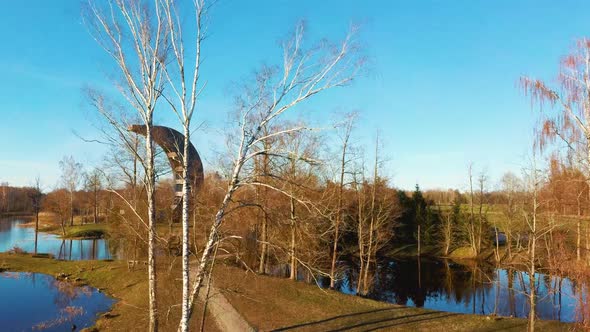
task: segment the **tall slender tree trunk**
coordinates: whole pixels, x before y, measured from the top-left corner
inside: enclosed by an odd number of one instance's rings
[[[364,221],[363,210],[363,206],[361,189],[358,188],[359,184],[357,182],[355,185],[357,189],[358,210],[357,211],[358,227],[357,232],[359,251],[359,257],[360,265],[357,282],[356,293],[357,295],[361,294],[361,286],[363,278],[365,265],[364,262],[364,245],[365,247],[364,240],[364,236],[363,225]]]
[[[190,157],[189,153],[190,139],[190,122],[185,119],[184,130],[183,162],[182,185],[182,313],[180,325],[180,330],[183,332],[189,332],[189,308],[190,286],[190,267],[189,258],[190,252],[189,243],[189,202],[191,189],[195,190],[197,188],[191,188],[189,181],[189,174]]]
[[[98,221],[98,191],[95,186],[94,193],[94,223],[95,225]]]
[[[531,259],[529,282],[530,293],[529,294],[529,306],[530,312],[529,310],[528,329],[529,332],[533,332],[535,329],[535,317],[536,313],[535,300],[536,283],[535,276],[535,262],[534,264],[535,256],[535,250],[534,246],[536,245],[536,240],[533,234],[533,239],[531,243],[531,251],[530,255]]]
[[[495,250],[495,258],[497,263],[501,262],[500,261],[499,244],[499,235],[498,228],[496,227],[494,227],[495,233],[495,243],[496,241]]]
[[[580,262],[581,256],[581,231],[582,233],[581,226],[582,221],[581,210],[580,197],[578,197],[577,216],[577,227],[576,248],[576,260]]]
[[[338,189],[338,193],[336,215],[334,233],[331,268],[330,273],[330,288],[334,290],[335,284],[335,275],[338,252],[339,228],[342,216],[343,193],[346,156],[346,145],[345,143],[343,150],[341,162],[341,168],[339,185]]]
[[[290,255],[290,280],[297,280],[297,272],[296,247],[296,219],[295,200],[292,196],[290,199],[290,218],[291,232]]]
[[[476,237],[475,231],[474,210],[474,201],[473,182],[472,165],[470,165],[468,170],[469,174],[470,200],[470,205],[469,228],[469,232],[470,244],[474,253],[477,254]]]
[[[506,246],[508,259],[511,260],[512,258],[511,245],[512,241],[511,232],[512,231],[508,230],[505,232],[506,240]]]
[[[373,256],[373,240],[374,242],[373,233],[373,222],[371,222],[369,232],[368,247],[366,255],[366,260],[364,268],[363,285],[363,295],[366,295],[368,292],[368,274],[370,267],[371,262],[374,257]]]
[[[35,240],[34,249],[34,253],[37,254],[38,246],[38,239],[39,221],[39,212],[37,208],[35,215],[36,216],[35,223]]]
[[[533,192],[532,219],[530,224],[531,230],[531,234],[529,243],[529,255],[530,259],[529,274],[529,306],[528,329],[529,332],[533,332],[535,329],[536,307],[536,278],[535,274],[536,272],[535,265],[536,255],[537,224],[538,196],[538,178],[536,166],[536,162],[533,165]]]
[[[263,212],[261,232],[261,252],[258,273],[262,274],[266,273],[266,267],[268,256],[268,214],[266,209],[267,197],[268,196],[266,187],[262,188],[261,187],[262,197],[261,199],[263,208]],[[262,168],[263,176],[267,176],[269,173],[269,162],[270,162],[268,154],[264,154],[262,160],[263,158],[263,163]],[[265,140],[264,145],[264,149],[269,149],[269,143]],[[267,134],[266,130],[264,133]]]
[[[336,214],[334,229],[334,233],[332,253],[332,259],[330,273],[330,288],[334,290],[335,284],[335,275],[338,253],[339,231],[340,224],[342,219],[343,199],[344,180],[348,145],[353,124],[354,118],[350,117],[348,122],[346,125],[346,132],[343,140],[342,151],[340,162],[340,170],[338,188],[338,192]]]
[[[336,215],[336,220],[334,234],[332,253],[332,257],[330,273],[330,289],[334,289],[335,285],[335,275],[337,258],[338,252],[337,254],[338,245],[339,231],[340,217]],[[340,212],[337,213],[340,214]]]
[[[421,256],[421,226],[422,225],[418,224],[417,229],[417,252],[418,256]]]
[[[261,253],[258,271],[259,274],[264,274],[266,271],[266,266],[268,246],[267,245],[268,237],[267,239],[268,231],[267,229],[268,225],[268,220],[266,211],[264,211],[263,214],[261,232]]]
[[[70,226],[73,226],[74,222],[74,216],[73,199],[73,194],[74,196],[73,190],[70,190]]]
[[[158,331],[159,316],[157,302],[157,294],[156,249],[156,229],[155,206],[155,181],[154,158],[154,151],[151,133],[152,121],[150,117],[147,122],[146,135],[146,143],[147,163],[146,171],[147,185],[146,185],[148,205],[148,271],[149,305],[149,330],[152,332]]]
[[[370,266],[372,260],[376,259],[376,248],[375,250],[376,243],[374,243],[376,240],[375,231],[376,205],[376,190],[378,182],[379,152],[379,135],[376,139],[375,152],[375,156],[373,174],[373,185],[371,195],[371,216],[369,230],[369,239],[367,255],[367,260],[365,265],[364,278],[364,289],[363,291],[365,295],[368,293],[368,274]]]

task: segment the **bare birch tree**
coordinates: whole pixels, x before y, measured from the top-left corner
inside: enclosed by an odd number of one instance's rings
[[[536,266],[537,260],[536,253],[537,239],[541,234],[538,221],[540,204],[539,197],[539,193],[542,183],[541,171],[537,168],[536,159],[533,155],[530,168],[525,171],[526,185],[530,200],[529,204],[530,208],[524,211],[523,215],[528,226],[529,230],[529,254],[527,266],[529,277],[529,294],[528,292],[529,304],[528,331],[533,332],[535,329],[536,307]]]
[[[207,8],[204,0],[193,1],[187,9],[175,1],[171,0],[159,0],[164,21],[169,30],[168,38],[171,49],[170,58],[160,58],[162,71],[166,79],[166,86],[171,93],[162,95],[182,125],[184,139],[181,158],[183,171],[182,172],[182,268],[183,291],[182,300],[182,313],[179,330],[185,332],[189,330],[190,265],[189,260],[190,251],[189,232],[190,219],[189,206],[191,194],[196,194],[196,183],[190,183],[189,174],[190,156],[189,152],[192,120],[197,104],[199,94],[204,86],[199,85],[201,58],[201,46],[205,37],[203,19]],[[190,22],[194,22],[195,31],[189,35],[185,35],[183,24],[187,17],[180,17],[179,12],[187,12],[191,14]],[[187,48],[195,47],[193,55],[192,48],[187,53]]]
[[[155,243],[156,234],[155,221],[155,186],[154,149],[151,130],[153,123],[154,112],[165,83],[161,64],[165,62],[166,56],[169,50],[169,27],[162,12],[161,2],[157,1],[151,4],[138,0],[111,0],[99,2],[88,0],[84,17],[93,38],[113,60],[121,78],[117,83],[120,93],[129,106],[136,111],[146,129],[145,142],[145,183],[148,206],[148,270],[150,331],[158,331],[158,315],[156,291],[156,266]]]
[[[249,87],[238,101],[238,106],[240,114],[238,143],[231,162],[226,193],[210,228],[208,240],[202,253],[191,293],[189,317],[192,312],[193,305],[207,272],[206,268],[211,259],[215,245],[218,239],[218,231],[226,216],[234,210],[230,206],[236,191],[242,188],[260,186],[273,187],[267,184],[258,182],[252,170],[253,159],[262,154],[281,154],[281,151],[270,151],[258,148],[263,141],[292,132],[300,131],[306,128],[298,126],[274,130],[263,135],[263,127],[274,128],[270,125],[290,110],[296,110],[301,103],[326,90],[347,85],[353,80],[361,66],[362,60],[356,51],[353,29],[340,44],[322,43],[307,50],[304,46],[304,24],[298,24],[292,36],[283,43],[283,60],[281,69],[264,67],[258,74],[253,86]],[[271,189],[288,194],[278,188]]]

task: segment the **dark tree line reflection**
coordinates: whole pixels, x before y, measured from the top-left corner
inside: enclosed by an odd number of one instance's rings
[[[526,317],[528,312],[529,279],[525,272],[510,268],[497,269],[491,264],[472,262],[468,264],[461,264],[448,260],[418,259],[380,261],[372,274],[372,285],[365,297],[386,302],[452,312],[521,317]],[[570,322],[583,320],[583,312],[587,311],[586,304],[588,289],[586,284],[577,283],[563,277],[537,274],[537,316],[541,319],[549,319]],[[342,277],[336,284],[336,289],[347,294],[355,294],[358,271],[353,261],[343,262]],[[329,287],[328,280],[320,279],[319,284],[323,287]],[[301,275],[299,280],[310,279],[309,276]]]

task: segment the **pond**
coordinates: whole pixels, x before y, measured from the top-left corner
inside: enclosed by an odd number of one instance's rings
[[[68,282],[60,281],[49,275],[33,273],[2,272],[0,276],[0,294],[2,294],[2,301],[0,301],[0,326],[3,331],[32,331],[36,330],[49,331],[78,331],[86,327],[92,326],[100,313],[108,311],[115,301],[97,290],[89,287],[77,287]]]
[[[424,259],[390,260],[379,264],[373,276],[373,282],[366,296],[376,300],[449,312],[483,314],[496,314],[502,316],[528,317],[528,302],[529,280],[527,273],[513,269],[496,269],[492,266],[474,263],[470,266],[459,264],[448,260]],[[536,304],[537,315],[540,319],[557,320],[565,322],[580,321],[579,310],[587,300],[588,289],[586,285],[577,284],[566,278],[536,274],[538,298]],[[348,266],[336,287],[339,291],[349,294],[355,294],[358,271]],[[329,286],[329,280],[321,280],[320,284],[324,287]]]
[[[64,240],[53,234],[39,232],[38,237],[38,253],[51,253],[56,259],[71,260],[84,260],[107,259],[112,259],[113,256],[110,250],[108,241],[104,239],[68,239]],[[34,252],[34,246],[35,232],[33,227],[21,227],[26,221],[21,218],[8,218],[6,219],[0,219],[0,252],[6,252],[16,247],[27,252]]]

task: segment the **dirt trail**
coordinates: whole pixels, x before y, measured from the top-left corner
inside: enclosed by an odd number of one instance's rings
[[[222,293],[221,291],[212,284],[209,291],[207,309],[211,316],[215,318],[215,322],[218,328],[223,331],[239,332],[244,331],[256,331],[231,304]],[[207,284],[204,284],[199,293],[199,299],[203,302],[205,302],[207,295]],[[196,265],[191,270],[191,281],[196,277]]]

